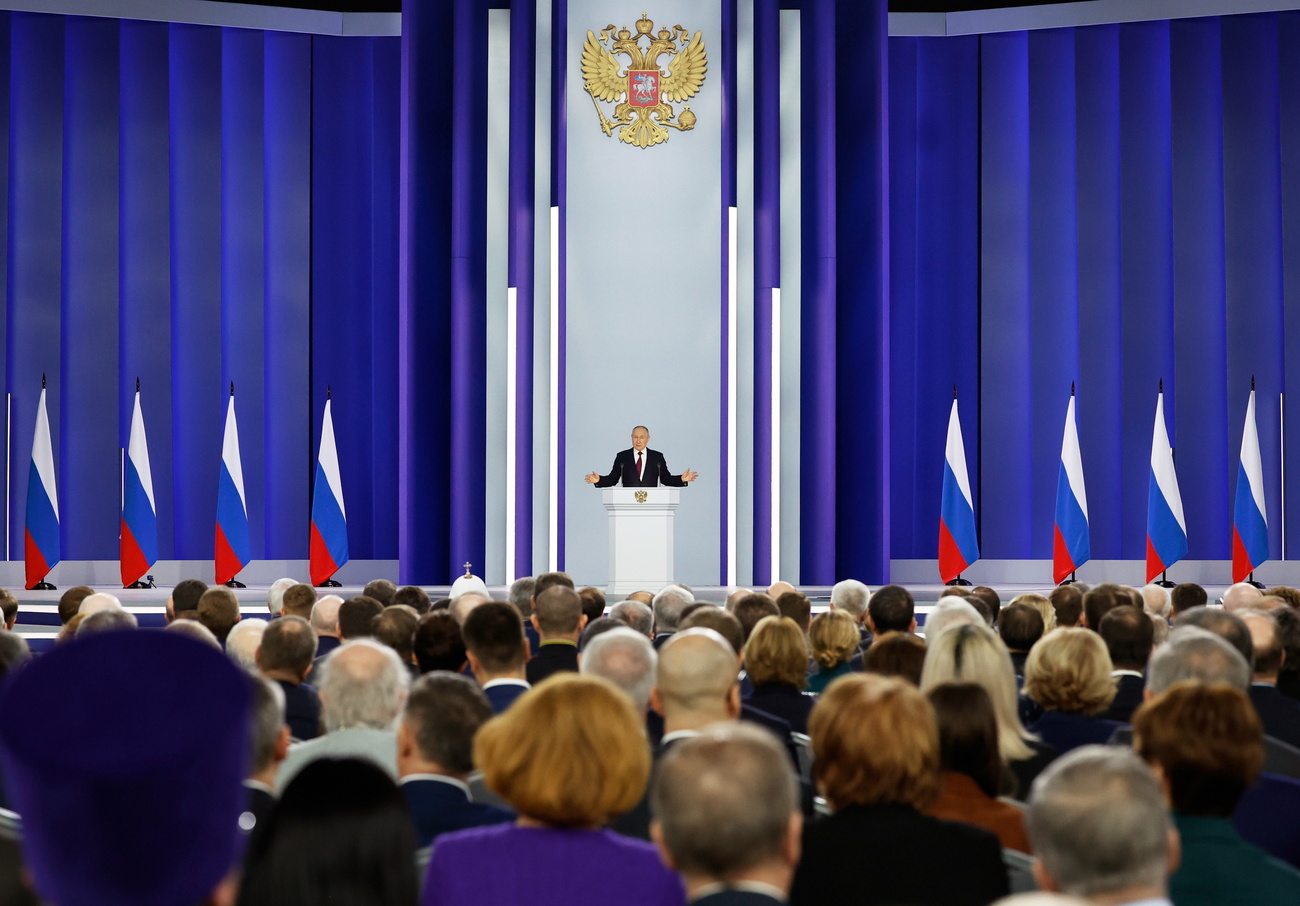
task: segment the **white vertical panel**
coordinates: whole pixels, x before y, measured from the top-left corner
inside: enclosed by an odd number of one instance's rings
[[[484,438],[486,464],[485,563],[474,565],[487,582],[497,584],[505,579],[506,501],[506,370],[515,353],[507,341],[509,134],[510,11],[493,9],[488,16],[487,156],[486,243],[486,433]]]
[[[782,527],[781,517],[782,461],[781,424],[782,402],[782,327],[781,288],[771,288],[771,343],[772,347],[770,367],[771,395],[771,432],[769,440],[771,461],[770,478],[771,517],[770,526],[770,574],[772,583],[782,579],[781,567]]]
[[[523,303],[533,305],[533,395],[530,401],[520,401],[520,405],[531,405],[533,414],[532,457],[533,541],[529,572],[534,574],[543,571],[540,567],[551,562],[552,505],[550,450],[550,317],[552,302],[549,288],[552,280],[551,131],[552,0],[536,0],[534,150],[534,296]]]
[[[509,585],[515,578],[517,482],[516,478],[518,401],[517,396],[517,351],[518,346],[517,313],[517,289],[510,286],[507,292],[506,365],[505,449],[504,560],[505,567],[502,582]]]
[[[783,402],[780,418],[780,459],[781,477],[780,518],[781,548],[779,577],[797,583],[800,579],[801,413],[801,372],[800,368],[802,295],[801,162],[801,86],[800,11],[784,9],[780,14],[780,161],[780,198],[781,202],[780,249],[781,358],[786,364],[780,377],[781,394]]]
[[[738,450],[735,468],[738,484],[737,509],[737,583],[748,586],[753,583],[754,520],[753,491],[755,431],[754,406],[754,124],[755,103],[753,81],[755,25],[753,0],[737,0],[737,74],[735,123],[736,141],[737,267],[736,287],[738,302],[736,325],[738,379],[736,400],[737,414],[736,437],[749,439]]]
[[[549,350],[548,361],[549,412],[548,419],[548,548],[547,571],[558,570],[559,519],[558,503],[559,499],[559,334],[560,322],[559,244],[560,237],[559,206],[550,208],[550,277],[548,331]]]
[[[728,480],[727,493],[727,540],[725,584],[729,587],[737,584],[737,554],[738,424],[738,324],[737,262],[738,246],[737,230],[738,218],[737,208],[733,206],[728,208],[728,300],[727,337],[728,359],[727,390],[728,415],[727,438]]]

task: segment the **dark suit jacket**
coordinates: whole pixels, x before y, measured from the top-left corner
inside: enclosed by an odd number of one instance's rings
[[[247,804],[247,811],[251,812],[255,820],[254,826],[262,821],[276,802],[276,798],[272,793],[268,792],[259,785],[255,785],[249,781],[244,781],[244,787],[248,795]]]
[[[511,683],[503,683],[483,690],[493,709],[494,714],[501,714],[517,699],[525,692],[528,691],[528,687]]]
[[[755,687],[746,700],[749,705],[786,721],[794,732],[806,734],[808,717],[816,701],[815,697],[806,695],[792,686],[776,684],[767,684]]]
[[[471,801],[469,794],[454,784],[438,780],[417,777],[403,780],[400,786],[411,810],[416,825],[419,847],[429,846],[440,834],[472,827],[511,822],[517,817],[513,812],[491,805]]]
[[[1082,714],[1048,710],[1028,729],[1055,748],[1058,754],[1063,754],[1075,748],[1089,744],[1106,744],[1122,723]]]
[[[619,483],[624,487],[656,487],[660,485],[683,488],[686,484],[680,476],[669,473],[663,454],[647,448],[644,452],[642,474],[638,478],[634,449],[630,448],[618,453],[610,473],[600,478],[595,486],[600,488],[611,487]]]
[[[1144,677],[1126,675],[1117,676],[1117,694],[1108,709],[1099,716],[1105,719],[1125,723],[1131,722],[1133,712],[1142,704],[1145,685]]]
[[[692,902],[691,906],[779,906],[785,902],[759,892],[727,889],[700,898]]]
[[[1265,734],[1280,740],[1293,746],[1300,747],[1300,704],[1284,695],[1273,686],[1252,684],[1248,689],[1248,693],[1261,721]]]
[[[295,685],[287,681],[277,680],[285,695],[286,707],[286,722],[290,728],[291,736],[298,740],[315,739],[320,733],[320,716],[321,706],[319,697],[314,687],[306,683]]]
[[[530,685],[536,685],[555,673],[567,671],[578,672],[578,650],[575,645],[564,643],[543,643],[526,665],[526,677]]]
[[[843,902],[848,891],[855,906],[985,906],[1010,892],[999,839],[988,830],[926,816],[907,806],[893,804],[872,806],[849,806],[826,818],[804,825],[802,858],[795,873],[790,898],[791,906],[818,906]],[[887,866],[864,880],[862,861],[865,854],[888,854]],[[943,870],[936,870],[936,855],[940,858]]]

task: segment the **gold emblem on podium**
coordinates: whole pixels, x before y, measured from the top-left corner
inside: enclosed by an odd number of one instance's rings
[[[635,498],[638,503],[645,503],[647,499],[648,495],[646,491],[642,490],[637,490],[634,494]]]
[[[617,127],[619,141],[645,148],[669,140],[669,128],[687,132],[695,127],[696,117],[687,104],[678,115],[669,102],[679,103],[691,99],[700,89],[708,72],[706,50],[699,31],[690,37],[681,25],[661,29],[652,35],[654,24],[643,11],[634,36],[625,26],[614,33],[615,25],[608,25],[597,35],[589,30],[582,52],[581,67],[585,89],[592,98],[598,114],[602,131],[610,137]],[[601,107],[601,102],[616,102],[611,121]],[[659,66],[659,57],[671,53],[666,74]],[[618,56],[626,56],[631,61],[621,74]],[[649,40],[648,47],[642,48],[642,40]]]

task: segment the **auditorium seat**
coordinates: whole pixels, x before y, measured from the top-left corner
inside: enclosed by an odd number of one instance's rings
[[[1233,816],[1232,823],[1242,838],[1295,867],[1300,869],[1300,780],[1264,772],[1242,798]]]
[[[795,747],[800,775],[804,781],[811,783],[813,778],[811,774],[813,758],[812,740],[808,735],[796,732],[791,732],[790,737]]]
[[[1002,850],[1004,866],[1006,866],[1011,894],[1038,890],[1032,871],[1033,857],[1019,851],[1005,848]]]

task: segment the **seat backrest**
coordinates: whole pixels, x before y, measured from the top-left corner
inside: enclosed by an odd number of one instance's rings
[[[1300,868],[1300,780],[1269,773],[1263,773],[1244,795],[1233,815],[1232,823],[1242,838],[1293,866]]]
[[[805,734],[791,731],[790,737],[795,747],[800,775],[804,781],[812,783],[812,773],[813,751],[811,738]]]
[[[1037,886],[1032,873],[1032,857],[1016,850],[1004,848],[1002,852],[1004,864],[1007,870],[1011,894],[1037,890]]]

